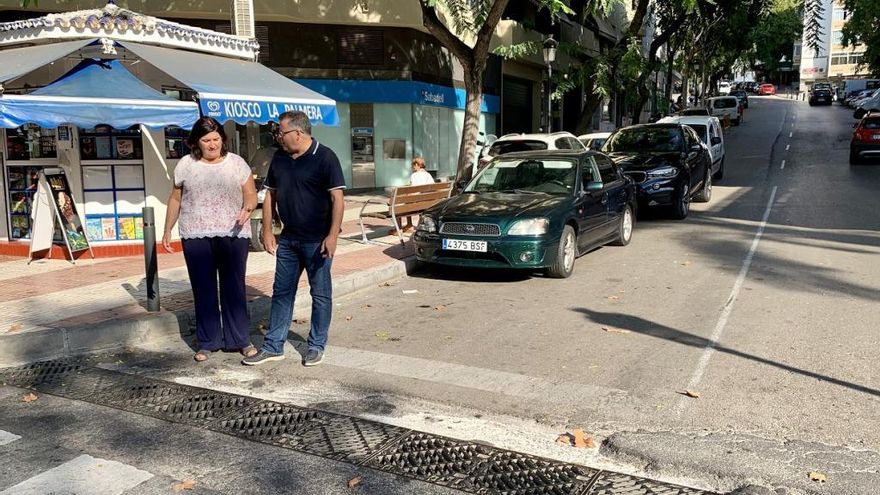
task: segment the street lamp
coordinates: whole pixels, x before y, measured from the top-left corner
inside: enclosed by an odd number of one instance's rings
[[[552,65],[556,58],[556,51],[558,46],[558,42],[551,35],[543,41],[543,58],[548,70],[547,97],[547,133],[552,132],[552,105],[551,101],[552,79]]]

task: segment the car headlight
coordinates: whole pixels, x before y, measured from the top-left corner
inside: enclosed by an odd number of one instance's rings
[[[425,215],[421,215],[417,228],[417,230],[424,231],[430,233],[437,233],[437,228],[436,221],[432,217]]]
[[[530,219],[517,220],[508,230],[508,235],[524,235],[535,236],[544,234],[547,232],[549,225],[549,220],[546,218],[534,218]]]
[[[679,172],[677,168],[673,167],[661,167],[647,172],[647,176],[650,178],[671,178],[677,176]]]

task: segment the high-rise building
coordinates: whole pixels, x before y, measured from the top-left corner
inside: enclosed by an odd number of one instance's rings
[[[842,42],[842,32],[849,16],[842,2],[838,0],[824,0],[822,15],[819,23],[821,27],[821,33],[818,50],[810,48],[806,39],[807,33],[805,32],[800,55],[800,90],[805,91],[816,81],[832,80],[832,81],[865,76],[866,72],[865,67],[859,67],[866,47],[860,45],[852,46],[844,46]]]

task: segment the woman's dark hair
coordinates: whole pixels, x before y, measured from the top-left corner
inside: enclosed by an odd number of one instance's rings
[[[221,156],[226,156],[228,152],[227,138],[223,127],[216,119],[209,117],[201,117],[194,125],[187,140],[187,144],[190,149],[190,153],[195,160],[199,160],[203,157],[199,144],[200,139],[211,132],[216,132],[220,135],[222,144],[221,151]]]

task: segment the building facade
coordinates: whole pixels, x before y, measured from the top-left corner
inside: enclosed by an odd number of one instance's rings
[[[823,4],[823,11],[821,20],[822,32],[819,42],[819,50],[811,49],[804,38],[798,46],[800,50],[799,68],[800,78],[800,91],[807,91],[815,81],[837,81],[845,79],[865,77],[867,73],[865,69],[860,66],[865,49],[865,46],[844,46],[842,42],[842,31],[847,21],[848,14],[842,1],[836,0],[825,0]]]

